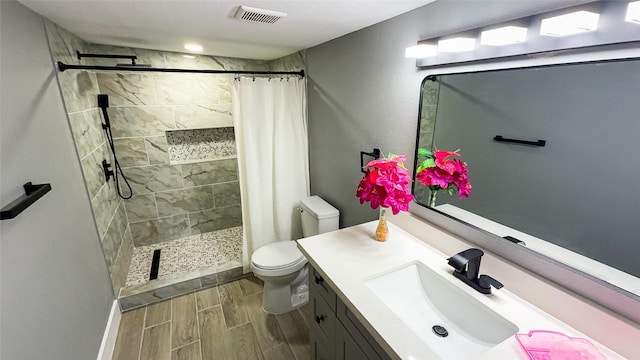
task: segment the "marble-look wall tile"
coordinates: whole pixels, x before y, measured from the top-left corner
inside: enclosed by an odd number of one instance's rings
[[[256,60],[235,58],[225,57],[211,57],[215,62],[225,70],[240,70],[269,71],[269,66],[268,61],[262,60]]]
[[[108,146],[105,142],[90,154],[81,160],[81,165],[84,177],[85,183],[89,192],[90,198],[93,199],[103,186],[106,181],[101,161],[106,160],[110,163],[112,163],[109,152]]]
[[[154,196],[152,193],[140,195],[135,195],[130,199],[124,200],[127,215],[130,222],[136,222],[153,219],[158,217],[158,213]]]
[[[101,239],[102,247],[109,271],[111,273],[113,265],[114,265],[116,260],[121,242],[121,238],[119,238],[114,222],[112,221],[109,225],[105,234]]]
[[[77,59],[76,50],[82,51],[86,48],[87,43],[70,33],[65,29],[52,22],[47,19],[44,19],[45,27],[52,55],[55,61],[61,61],[67,64],[81,64],[81,61]]]
[[[437,106],[431,105],[423,105],[422,110],[420,122],[420,128],[419,147],[431,149],[433,141],[433,135],[435,128],[436,112]]]
[[[144,138],[126,138],[124,139],[114,139],[114,145],[115,151],[121,167],[125,168],[133,166],[149,165],[149,160],[147,156],[146,147]]]
[[[149,162],[151,165],[160,164],[169,164],[168,147],[166,136],[157,136],[155,137],[146,137],[145,140],[146,151],[148,156]]]
[[[162,192],[156,192],[155,195],[159,214],[161,217],[187,213],[196,211],[213,208],[214,204],[213,195],[211,186],[201,186],[199,187],[194,187]]]
[[[232,182],[217,184],[213,185],[214,201],[216,207],[223,207],[233,205],[239,205],[241,202],[239,182],[237,181]]]
[[[229,102],[229,104],[207,105],[178,106],[173,108],[176,128],[181,129],[187,128],[191,129],[202,128],[225,127],[234,127],[231,105]]]
[[[170,162],[175,163],[180,163],[211,160],[222,158],[227,158],[236,155],[236,148],[234,127],[224,127],[222,128],[201,129],[189,130],[183,130],[167,131],[167,137],[168,149]]]
[[[158,243],[169,240],[176,239],[190,235],[189,220],[187,215],[178,215],[169,217],[146,221],[133,223],[130,224],[133,241],[135,246],[143,246]]]
[[[159,191],[178,189],[183,187],[183,181],[181,172],[179,166],[163,165],[152,165],[150,166],[136,167],[128,168],[125,173],[133,190],[136,195]]]
[[[276,59],[269,62],[269,69],[272,71],[295,71],[300,70],[305,68],[306,51],[303,50],[298,52],[291,54],[287,56]]]
[[[115,212],[113,222],[115,222],[116,229],[119,238],[123,238],[125,234],[126,230],[128,226],[128,219],[126,213],[124,200],[118,199],[118,205]]]
[[[126,233],[127,225],[126,217],[124,213],[124,206],[120,200],[120,204],[114,213],[105,235],[101,240],[103,251],[111,274],[116,264],[117,258],[122,247],[122,242]]]
[[[214,57],[203,55],[198,55],[188,54],[189,58],[183,56],[186,54],[174,52],[165,52],[166,66],[169,68],[192,69],[205,70],[224,70],[223,65],[215,61]]]
[[[212,184],[237,180],[237,159],[228,159],[224,160],[182,165],[182,171],[184,178],[184,182],[185,186],[194,186]]]
[[[220,75],[217,77],[218,81],[218,95],[220,104],[232,104],[232,96],[233,76],[229,75]]]
[[[166,105],[181,105],[196,104],[200,105],[209,104],[216,104],[219,102],[216,75],[202,74],[160,74],[154,76],[156,85],[159,103]]]
[[[95,109],[86,111],[69,114],[69,121],[79,158],[81,159],[85,157],[93,151],[99,146],[105,142],[105,139],[98,112]]]
[[[63,96],[67,111],[70,113],[82,111],[97,107],[97,95],[100,91],[98,85],[95,73],[82,70],[58,72],[58,77]]]
[[[126,137],[155,136],[163,135],[166,130],[175,128],[172,111],[170,107],[156,106],[141,106],[137,107],[124,107],[108,108],[114,138]]]
[[[242,215],[241,208],[238,204],[237,206],[232,206],[207,210],[191,213],[189,215],[191,226],[191,230],[192,234],[204,233],[238,226],[242,225]]]
[[[98,44],[87,44],[86,52],[90,53],[119,55],[133,55],[137,56],[136,63],[150,65],[153,67],[164,68],[166,65],[163,51],[124,47]],[[116,66],[116,64],[131,64],[131,61],[127,59],[113,59],[91,58],[87,60],[94,65],[105,66]]]
[[[128,225],[123,236],[118,256],[111,270],[111,279],[114,293],[117,297],[121,288],[125,286],[127,276],[134,248],[130,231]]]
[[[119,204],[119,198],[115,190],[115,185],[112,180],[103,186],[95,197],[91,202],[97,227],[101,238],[103,237],[106,232],[116,210]]]
[[[153,75],[133,73],[96,73],[99,88],[101,93],[109,95],[110,107],[120,106],[143,105],[156,105],[157,101]]]

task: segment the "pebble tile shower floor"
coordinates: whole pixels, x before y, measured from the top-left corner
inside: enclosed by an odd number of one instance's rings
[[[213,266],[218,266],[222,267],[229,262],[242,262],[242,227],[234,227],[227,229],[194,235],[171,241],[135,248],[132,259],[126,283],[126,287],[138,285],[148,282],[154,250],[161,249],[158,275],[158,279],[166,278],[177,273],[183,273],[195,271],[201,268]]]

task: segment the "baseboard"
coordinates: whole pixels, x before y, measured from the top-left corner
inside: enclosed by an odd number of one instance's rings
[[[100,348],[98,353],[97,360],[111,360],[113,354],[118,330],[121,318],[121,314],[120,309],[118,305],[118,301],[114,300],[102,340]]]

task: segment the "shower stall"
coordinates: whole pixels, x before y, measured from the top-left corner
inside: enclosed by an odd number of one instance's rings
[[[220,71],[228,69],[250,71],[276,71],[303,67],[301,53],[273,62],[205,56],[184,56],[178,53],[90,44],[47,20],[46,25],[53,61],[71,65],[94,66],[98,68],[58,71],[57,75],[98,232],[114,290],[122,310],[127,310],[181,294],[233,280],[243,275],[242,260],[243,234],[237,159],[231,100],[232,73],[174,73],[100,70],[100,66],[114,67],[118,61],[112,58],[82,57],[82,53],[121,54],[135,55],[138,63],[144,63],[156,68],[177,68]],[[125,176],[117,183],[104,175],[108,169]],[[117,192],[128,194],[124,179],[131,188],[131,197],[119,196]],[[106,128],[112,137],[112,144],[105,135]]]

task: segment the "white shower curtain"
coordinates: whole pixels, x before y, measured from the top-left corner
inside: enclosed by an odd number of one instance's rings
[[[249,271],[251,254],[261,246],[278,241],[302,238],[300,218],[298,210],[300,200],[309,195],[309,177],[306,102],[306,87],[305,80],[297,77],[285,78],[260,78],[242,77],[235,80],[232,92],[233,114],[237,147],[244,230],[243,235],[243,267],[245,273]]]

